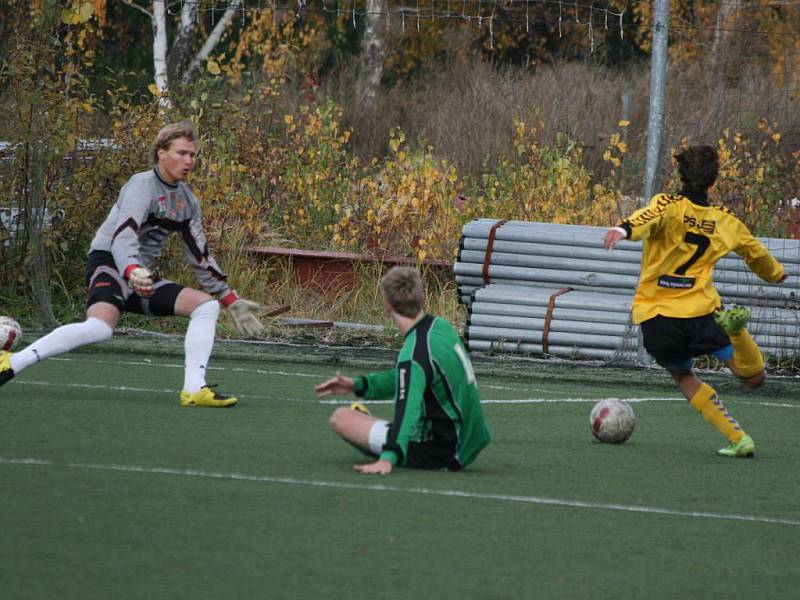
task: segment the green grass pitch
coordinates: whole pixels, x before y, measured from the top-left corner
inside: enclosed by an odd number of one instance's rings
[[[565,598],[794,598],[800,585],[800,497],[798,423],[800,419],[800,380],[773,379],[758,393],[746,392],[724,375],[708,376],[729,408],[757,442],[757,458],[731,461],[715,455],[725,441],[677,395],[664,372],[604,369],[541,362],[475,361],[493,441],[472,467],[458,474],[398,470],[388,477],[358,475],[350,467],[364,458],[329,431],[326,421],[334,406],[314,398],[313,385],[338,370],[352,375],[391,362],[391,354],[376,355],[370,366],[347,360],[346,351],[318,356],[313,348],[266,348],[249,360],[247,348],[214,354],[208,380],[241,397],[239,406],[230,410],[180,408],[177,393],[183,381],[180,353],[139,353],[119,344],[53,359],[30,369],[0,390],[0,595],[4,600],[49,598],[492,599]],[[630,442],[617,446],[599,444],[589,434],[588,417],[593,401],[607,396],[633,399],[638,425]],[[376,415],[390,417],[390,404],[375,403],[369,406]]]

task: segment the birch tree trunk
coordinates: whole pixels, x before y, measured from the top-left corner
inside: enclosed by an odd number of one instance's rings
[[[211,52],[217,44],[228,26],[231,22],[235,13],[241,4],[241,0],[231,0],[229,5],[222,17],[216,24],[203,45],[193,59],[189,66],[183,74],[181,79],[183,83],[188,83],[192,80],[202,63],[207,60]]]
[[[197,34],[199,2],[185,2],[182,6],[180,22],[177,33],[167,57],[167,68],[169,80],[174,82],[180,80],[191,60],[192,46]]]
[[[215,25],[202,47],[189,63],[188,58],[198,31],[197,22],[199,11],[199,0],[182,3],[180,24],[173,48],[170,50],[167,34],[167,3],[163,0],[152,0],[152,13],[128,0],[123,0],[128,6],[145,14],[151,19],[153,30],[153,48],[154,82],[159,93],[162,109],[171,108],[169,97],[169,82],[179,80],[185,83],[190,82],[203,62],[207,59],[221,38],[236,12],[242,4],[242,0],[230,0],[222,17]],[[184,68],[188,62],[189,66]]]
[[[379,90],[387,50],[385,41],[379,32],[383,25],[385,16],[388,12],[388,0],[367,0],[367,8],[366,25],[361,44],[361,60],[357,84],[356,95],[358,103],[364,108],[373,104]]]
[[[163,108],[169,108],[171,104],[168,97],[167,49],[166,2],[159,0],[154,0],[152,4],[153,6],[152,21],[153,29],[153,46],[154,80],[156,87],[160,94],[160,103]]]

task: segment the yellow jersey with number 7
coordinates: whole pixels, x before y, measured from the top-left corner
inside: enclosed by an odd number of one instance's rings
[[[633,322],[637,324],[659,315],[670,317],[687,318],[708,315],[721,306],[721,301],[713,281],[713,269],[716,262],[732,251],[740,255],[755,274],[766,282],[775,283],[782,279],[784,271],[782,266],[729,209],[708,204],[704,194],[698,194],[694,201],[683,195],[658,194],[652,198],[648,207],[637,210],[618,225],[626,230],[628,239],[644,241],[640,277],[632,305]]]

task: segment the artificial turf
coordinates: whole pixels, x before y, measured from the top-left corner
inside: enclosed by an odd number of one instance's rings
[[[208,379],[241,399],[236,409],[180,408],[177,393],[183,381],[179,354],[128,352],[122,343],[102,351],[73,353],[32,367],[0,390],[0,581],[3,598],[596,598],[793,598],[799,585],[800,517],[797,426],[800,407],[800,380],[772,380],[758,393],[746,392],[721,375],[709,376],[729,408],[757,442],[757,458],[732,460],[715,455],[725,441],[679,397],[662,373],[584,367],[579,365],[476,360],[480,390],[494,441],[470,468],[459,474],[397,470],[388,477],[358,475],[350,466],[364,459],[326,428],[333,407],[314,398],[313,385],[338,370],[350,373],[391,364],[390,353],[362,351],[369,365],[348,359],[349,351],[301,347],[256,353],[219,352]],[[638,426],[630,442],[619,446],[599,444],[589,434],[588,414],[594,401],[604,397],[632,398]],[[370,404],[373,414],[390,417],[391,404]]]

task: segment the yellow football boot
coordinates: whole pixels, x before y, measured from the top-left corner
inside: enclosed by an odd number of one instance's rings
[[[0,386],[1,386],[13,378],[15,374],[10,364],[10,359],[13,353],[6,351],[0,351]]]
[[[355,411],[360,412],[366,415],[371,415],[370,411],[363,403],[359,402],[354,402],[350,404],[350,409]]]
[[[180,406],[213,407],[233,407],[239,399],[234,396],[226,396],[218,393],[211,388],[216,386],[206,386],[202,387],[199,391],[193,393],[183,390],[180,395]]]

